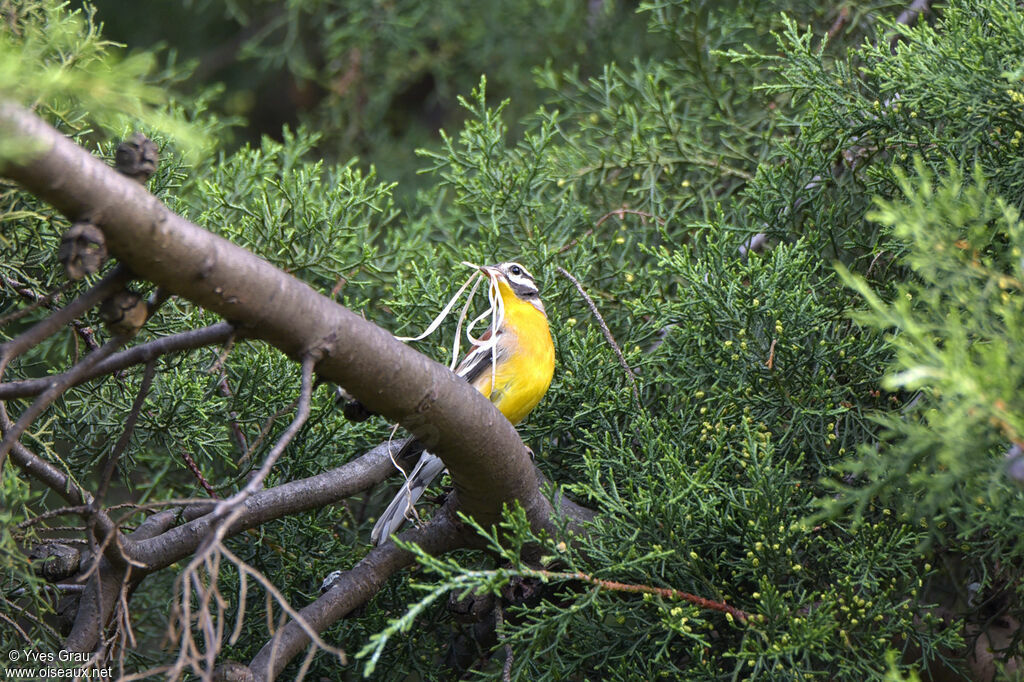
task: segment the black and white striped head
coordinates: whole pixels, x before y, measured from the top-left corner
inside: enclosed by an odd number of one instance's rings
[[[496,265],[481,267],[481,271],[494,281],[500,284],[505,283],[514,295],[519,299],[529,303],[544,313],[545,309],[539,297],[539,289],[534,278],[525,267],[516,262],[507,262]]]

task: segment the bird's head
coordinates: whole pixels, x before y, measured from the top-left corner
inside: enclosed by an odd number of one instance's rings
[[[496,286],[503,299],[507,301],[507,296],[512,295],[519,299],[532,305],[543,313],[545,312],[544,307],[539,297],[539,290],[535,279],[525,267],[516,262],[507,262],[494,265],[481,266],[480,271],[489,278],[492,284]]]

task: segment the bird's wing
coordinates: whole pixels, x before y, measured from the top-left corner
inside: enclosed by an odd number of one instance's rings
[[[494,364],[500,364],[504,358],[505,350],[502,346],[489,344],[485,346],[477,345],[471,349],[455,369],[455,373],[469,383],[473,384],[485,372],[490,373]],[[493,332],[488,328],[480,338],[479,341],[489,341]],[[497,353],[496,359],[492,362],[492,353]]]
[[[399,490],[395,497],[376,523],[371,533],[371,539],[375,546],[385,542],[391,534],[399,530],[416,502],[433,479],[446,468],[440,458],[425,450],[421,444],[413,438],[408,438],[399,448],[397,457],[400,461],[413,456],[419,451],[423,453],[404,485]],[[501,363],[507,351],[501,345],[474,345],[455,369],[455,373],[471,384],[481,377],[490,373],[495,364]],[[478,339],[483,342],[489,341],[493,333],[489,329]],[[485,390],[480,389],[484,394],[490,396],[490,382],[484,382]],[[496,359],[492,361],[492,354],[496,354]]]
[[[387,541],[390,536],[401,528],[417,501],[422,495],[433,479],[445,469],[444,463],[438,457],[425,450],[416,466],[385,511],[381,515],[371,531],[371,540],[375,546]]]
[[[408,472],[425,448],[416,438],[411,436],[398,443],[392,445],[390,451],[392,455],[392,459]]]

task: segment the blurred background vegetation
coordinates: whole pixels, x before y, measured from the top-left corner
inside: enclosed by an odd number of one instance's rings
[[[190,92],[216,87],[212,100],[219,111],[240,123],[224,141],[228,149],[267,135],[280,140],[283,127],[307,123],[322,135],[316,153],[334,161],[359,157],[363,165],[377,165],[385,179],[399,181],[397,196],[408,197],[420,186],[415,149],[437,143],[439,129],[457,130],[466,116],[455,97],[466,93],[487,73],[494,102],[510,98],[509,122],[521,132],[519,121],[548,97],[532,73],[545,65],[556,71],[579,69],[583,77],[598,74],[606,63],[646,58],[666,49],[667,41],[642,39],[646,23],[633,3],[577,2],[476,2],[469,0],[435,3],[400,0],[393,2],[355,2],[197,1],[151,4],[106,0],[92,4],[106,36],[137,50],[164,47],[165,58],[186,67]]]
[[[1020,661],[1024,503],[1018,448],[1024,441],[1024,374],[1013,362],[1024,352],[1024,240],[1019,213],[1024,195],[1024,13],[1012,0],[954,0],[911,22],[904,3],[714,2],[337,1],[134,3],[106,0],[77,8],[35,0],[0,3],[5,24],[0,52],[0,94],[23,102],[103,157],[130,130],[141,129],[161,143],[163,161],[149,187],[174,210],[252,250],[397,333],[424,328],[464,278],[458,262],[518,259],[540,276],[559,355],[551,393],[520,430],[547,476],[602,516],[591,534],[573,546],[533,536],[512,513],[507,543],[540,541],[552,568],[570,567],[604,579],[685,590],[760,615],[747,625],[684,603],[553,583],[520,582],[498,634],[514,654],[512,674],[520,679],[1004,679]],[[251,438],[297,394],[298,368],[261,345],[241,344],[226,358],[224,379],[207,373],[216,351],[165,360],[120,473],[121,500],[134,502],[202,494],[181,456],[187,451],[216,488],[230,490],[251,469],[232,436],[234,424]],[[391,489],[380,488],[360,500],[270,524],[234,541],[233,551],[268,574],[296,605],[314,600],[322,577],[365,556],[369,526]],[[371,673],[385,680],[500,675],[506,649],[449,615],[441,600],[422,613],[408,633],[388,637]],[[33,446],[85,480],[116,436],[141,376],[129,373],[70,393],[32,435]],[[53,256],[67,222],[31,197],[4,184],[0,260],[4,313],[62,284]],[[476,585],[509,594],[510,576],[529,572],[508,545],[489,556],[468,552],[391,582],[364,610],[332,627],[328,638],[353,654],[422,596],[414,582],[439,592],[467,582],[467,569],[504,567],[510,574],[481,573]],[[3,590],[12,612],[43,613],[53,606],[18,549],[54,530],[16,525],[59,502],[4,469]],[[352,458],[388,435],[385,423],[349,424],[321,388],[310,423],[275,470],[276,481],[308,476]],[[158,663],[169,576],[149,579],[135,595],[138,667]],[[78,357],[86,341],[72,329],[21,360],[4,378],[42,375]],[[558,265],[575,274],[595,299],[640,384],[640,402],[574,286],[555,272]],[[177,300],[145,328],[143,339],[197,326],[210,316]],[[267,639],[262,599],[250,600],[246,631],[223,657],[246,661]],[[312,674],[334,680],[370,672],[365,655],[340,671],[334,658],[317,657]],[[443,360],[452,330],[420,348]],[[31,636],[57,643],[56,625],[35,624]],[[44,310],[1,330],[11,336]],[[0,623],[5,645],[19,638]]]

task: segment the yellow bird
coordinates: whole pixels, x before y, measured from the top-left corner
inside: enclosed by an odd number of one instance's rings
[[[481,272],[490,280],[493,300],[501,299],[498,307],[504,311],[496,317],[498,329],[489,328],[455,369],[456,373],[471,384],[492,402],[513,425],[521,422],[540,401],[550,386],[554,369],[554,348],[545,311],[535,279],[522,265],[513,261],[497,265],[480,267]],[[425,450],[408,479],[376,523],[371,533],[371,540],[376,545],[385,541],[402,526],[414,505],[433,479],[444,470],[443,461]],[[410,440],[403,447],[399,457],[413,454],[416,443]]]

